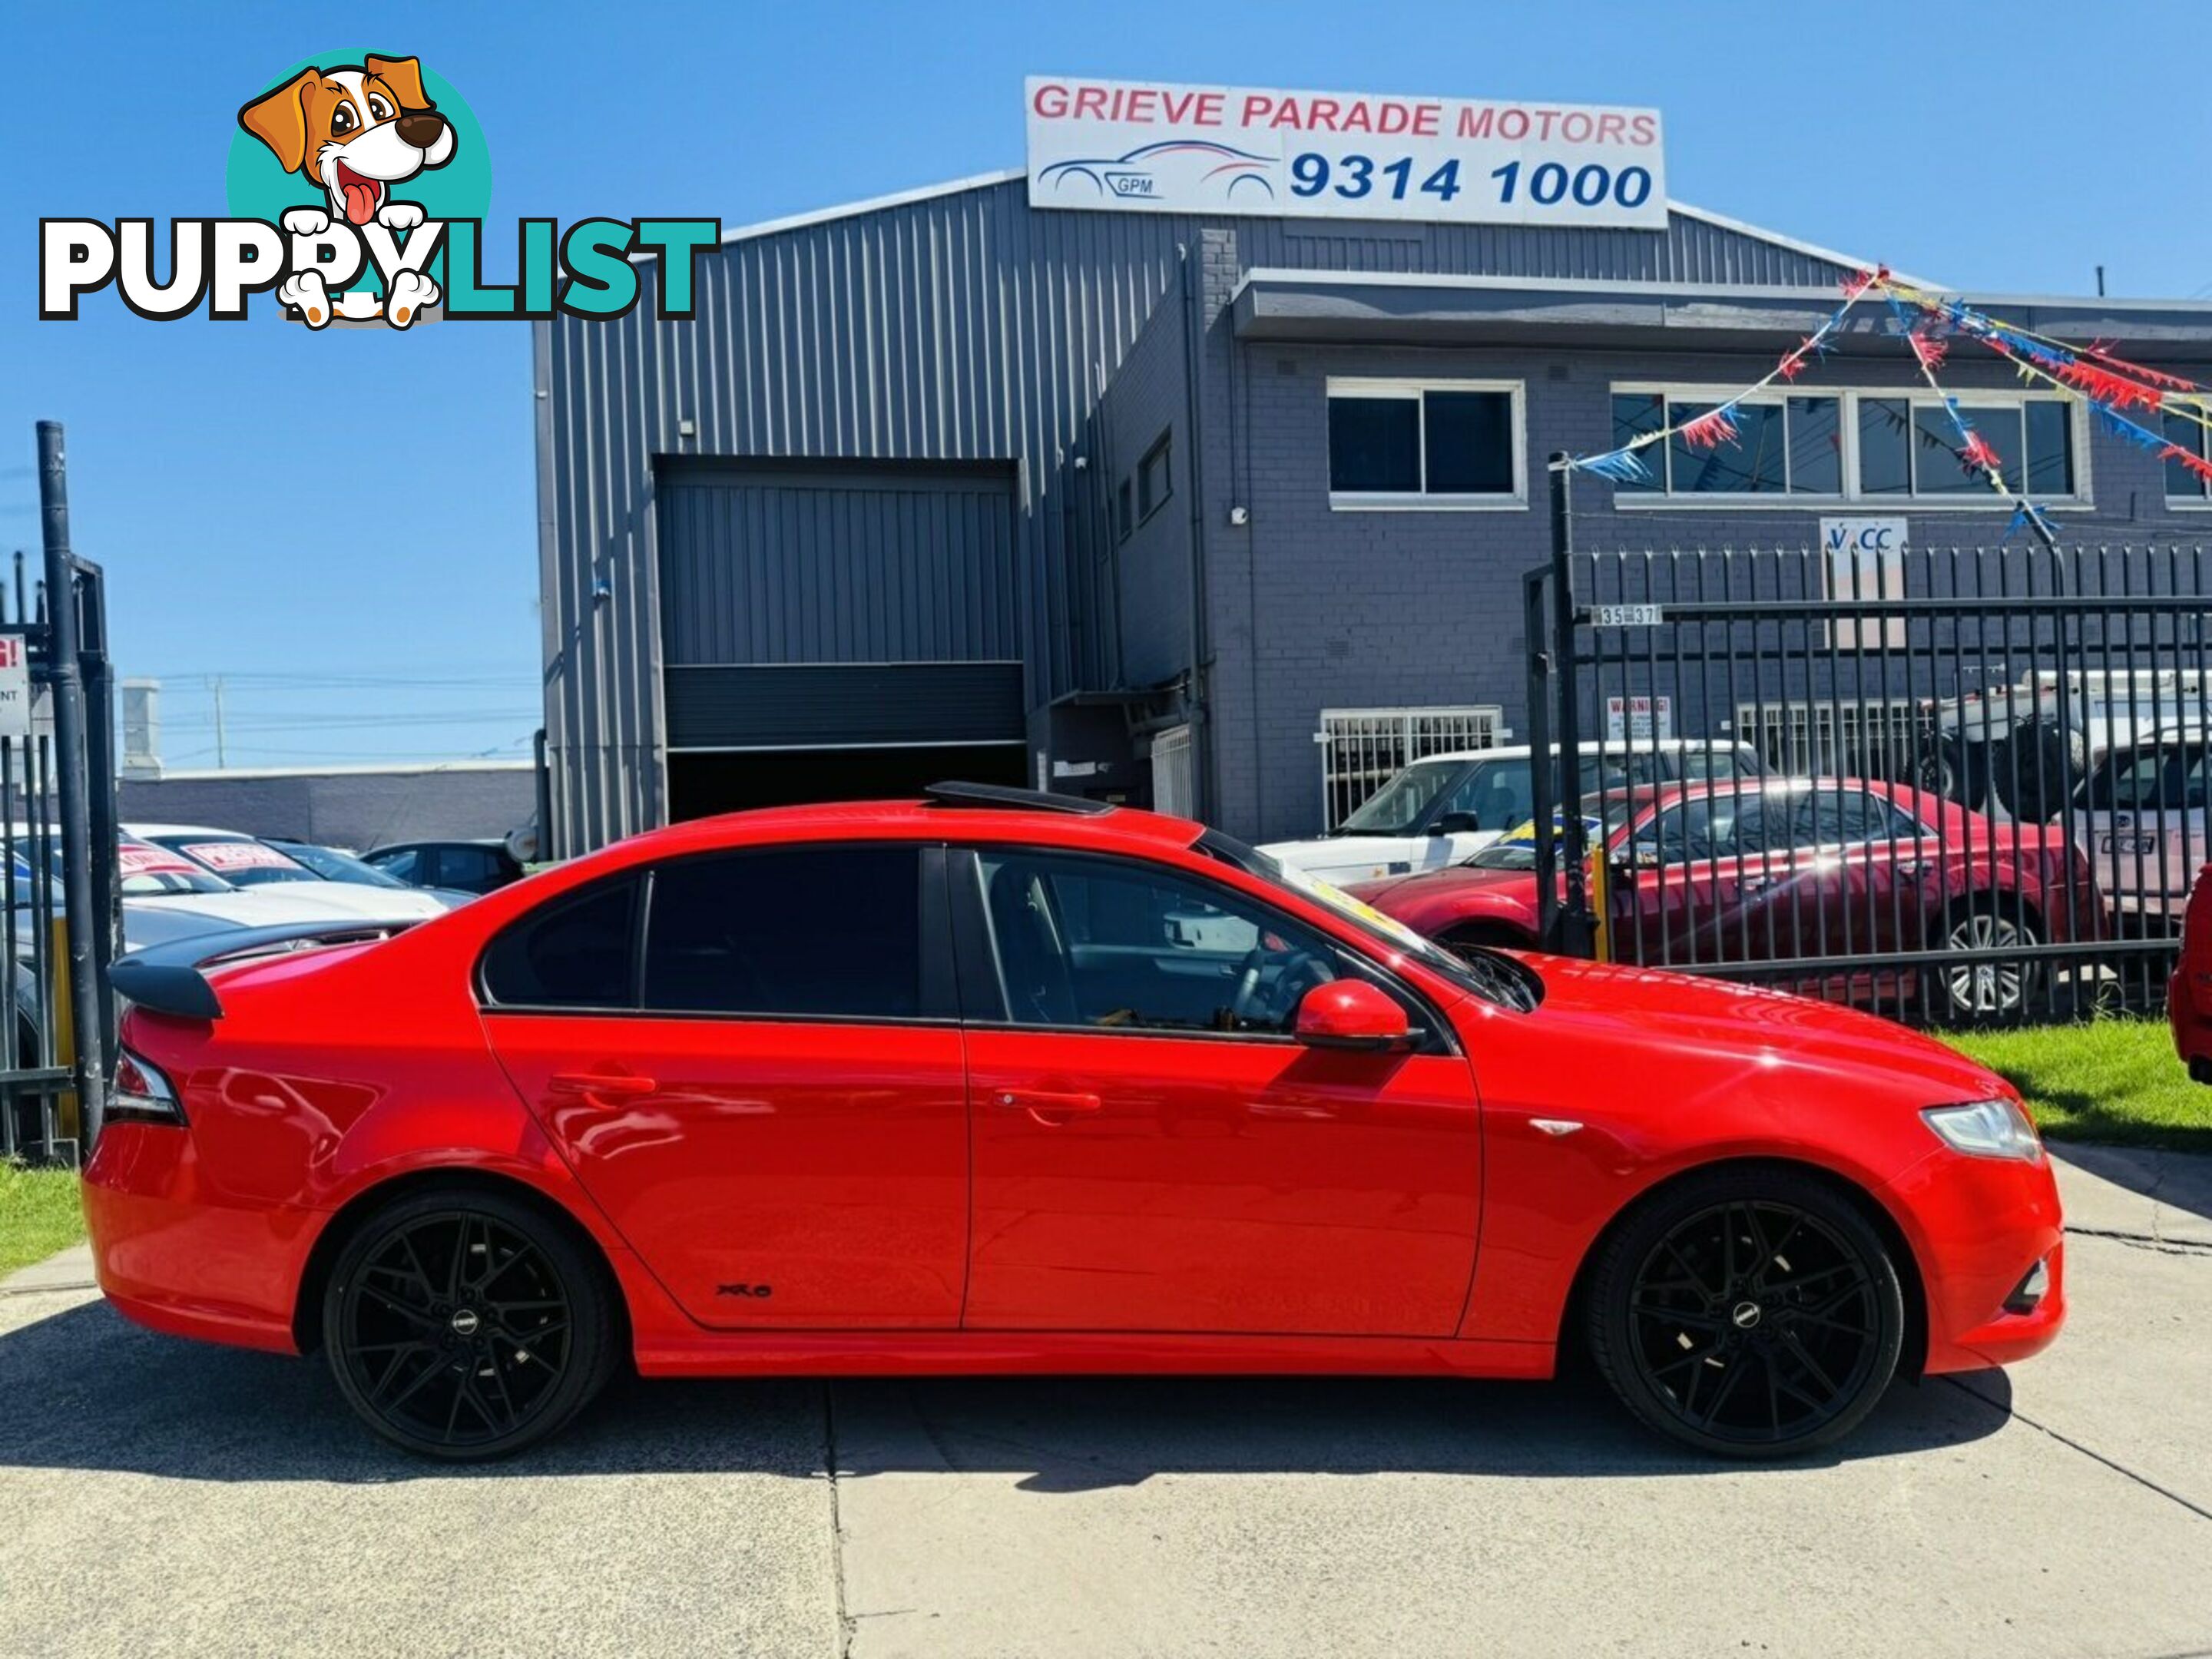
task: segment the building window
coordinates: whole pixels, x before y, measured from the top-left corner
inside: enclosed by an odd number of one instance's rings
[[[1147,518],[1169,499],[1171,493],[1170,461],[1171,451],[1170,434],[1164,432],[1139,462],[1137,477],[1137,508],[1139,522]]]
[[[1736,439],[1709,447],[1692,447],[1678,431],[1682,424],[1721,405],[1727,393],[1685,388],[1616,386],[1613,398],[1613,442],[1616,447],[1665,428],[1677,428],[1667,442],[1638,452],[1652,477],[1615,485],[1618,500],[1699,497],[1727,501],[1790,495],[1874,502],[1900,499],[1934,504],[1990,505],[1986,477],[1962,465],[1956,428],[1940,403],[1931,398],[1864,391],[1751,397],[1737,401],[1733,416]],[[1996,452],[2008,489],[2043,501],[2087,501],[2087,489],[2079,459],[2080,428],[2067,400],[2057,397],[1984,392],[1958,405],[1960,416]]]
[[[1524,506],[1524,442],[1519,383],[1381,381],[1332,380],[1328,386],[1329,481],[1332,505],[1340,507]]]
[[[2212,483],[2173,459],[2164,461],[2166,501],[2172,505],[2204,506],[2212,499]],[[2168,412],[2162,419],[2166,442],[2198,457],[2212,456],[2212,429],[2194,417]]]

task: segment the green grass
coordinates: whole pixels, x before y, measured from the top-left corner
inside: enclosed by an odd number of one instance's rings
[[[32,1169],[0,1160],[0,1277],[41,1260],[82,1238],[84,1231],[76,1172],[64,1169]]]
[[[2046,1137],[2212,1153],[2212,1088],[2191,1082],[2164,1021],[2113,1018],[2075,1025],[1939,1034],[1944,1041],[2007,1078],[2019,1089]]]

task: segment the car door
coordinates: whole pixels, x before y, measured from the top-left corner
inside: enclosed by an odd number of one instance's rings
[[[954,994],[939,849],[879,842],[738,850],[671,861],[550,902],[503,932],[487,951],[481,971],[485,1028],[496,1055],[585,1188],[678,1304],[703,1325],[726,1328],[950,1328],[957,1325],[966,1266],[969,1157],[965,1071]]]
[[[1778,912],[1764,897],[1770,880],[1763,822],[1765,802],[1757,791],[1736,792],[1724,787],[1662,807],[1644,820],[1626,840],[1626,859],[1608,869],[1609,913],[1616,956],[1645,966],[1698,967],[1762,958],[1774,955],[1773,921]]]
[[[987,847],[952,856],[973,1106],[973,1224],[965,1326],[970,1328],[1446,1337],[1457,1328],[1472,1272],[1480,1187],[1480,1114],[1470,1067],[1437,1011],[1324,933],[1214,880],[1139,859]],[[1352,1052],[1304,1047],[1289,1035],[1292,1011],[1305,989],[1347,972],[1368,975],[1403,1002],[1426,1036],[1413,1052]]]

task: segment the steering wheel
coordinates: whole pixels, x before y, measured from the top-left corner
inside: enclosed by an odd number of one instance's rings
[[[1313,953],[1304,950],[1273,954],[1261,942],[1247,953],[1239,968],[1237,982],[1229,1010],[1233,1024],[1261,1024],[1279,1027],[1307,992],[1331,977]],[[1264,970],[1271,954],[1284,956],[1274,996],[1261,1007],[1259,994]]]

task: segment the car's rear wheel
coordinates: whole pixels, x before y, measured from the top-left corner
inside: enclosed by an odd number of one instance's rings
[[[1663,1191],[1629,1217],[1605,1243],[1586,1297],[1587,1340],[1598,1369],[1633,1414],[1654,1428],[1710,1454],[1748,1458],[1796,1456],[1841,1438],[1874,1409],[1893,1376],[1904,1344],[1904,1297],[1897,1267],[1881,1237],[1849,1198],[1815,1177],[1784,1169],[1741,1169],[1691,1177]]]
[[[570,1232],[527,1203],[493,1191],[442,1190],[403,1197],[367,1219],[341,1249],[324,1294],[323,1331],[330,1366],[346,1400],[378,1434],[415,1453],[457,1462],[496,1457],[514,1452],[557,1431],[605,1385],[618,1356],[613,1299],[599,1266]]]
[[[1961,1024],[2014,1018],[2027,1010],[2040,982],[2037,963],[2031,956],[2014,958],[1985,955],[1976,960],[1952,963],[1941,970],[1948,1013],[1951,1022]],[[1946,924],[1945,945],[1951,951],[1987,953],[2035,945],[2039,942],[2034,928],[2025,918],[1986,902],[1965,904],[1950,915]]]

